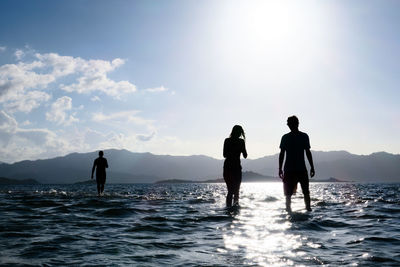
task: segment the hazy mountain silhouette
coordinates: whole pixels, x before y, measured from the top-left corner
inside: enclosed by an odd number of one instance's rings
[[[150,153],[135,153],[125,150],[118,150],[113,149],[104,151],[110,167],[107,171],[107,182],[114,183],[153,183],[160,180],[177,179],[198,181],[221,178],[223,161],[202,155],[186,156],[155,155]],[[336,151],[328,152],[312,151],[316,170],[315,180],[333,177],[343,180],[360,181],[400,182],[400,155],[395,155],[384,152],[374,153],[370,155],[355,155],[345,151]],[[93,161],[97,157],[98,151],[87,153],[74,153],[61,157],[43,160],[23,161],[10,164],[0,164],[0,176],[17,179],[23,179],[32,178],[42,183],[73,183],[89,180]],[[251,160],[242,160],[243,171],[252,171],[265,176],[277,176],[278,154]]]
[[[120,183],[151,183],[163,179],[192,179],[197,180],[209,178],[215,178],[219,173],[221,168],[222,160],[217,160],[210,157],[202,156],[180,156],[156,155],[149,153],[135,153],[124,150],[118,150],[112,149],[104,151],[104,155],[108,161],[109,167],[107,170],[107,182]],[[61,157],[43,160],[27,161],[23,161],[12,164],[0,164],[0,176],[2,176],[19,179],[30,178],[34,178],[42,183],[72,183],[84,181],[90,178],[91,170],[94,160],[98,155],[98,151],[87,153],[74,153]]]
[[[326,179],[330,177],[334,177],[342,180],[363,181],[400,182],[400,155],[396,155],[384,152],[379,152],[368,155],[358,155],[352,154],[346,151],[332,151],[328,152],[316,151],[312,151],[316,173],[315,180],[322,179]],[[266,175],[270,175],[277,172],[278,153],[274,155],[252,160],[243,160],[242,163],[244,169],[254,171]],[[308,170],[310,168],[306,162]]]

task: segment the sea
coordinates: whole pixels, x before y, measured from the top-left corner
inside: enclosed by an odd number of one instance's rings
[[[310,187],[312,204],[312,212],[305,211],[301,190],[293,197],[291,214],[285,211],[282,183],[245,183],[241,185],[240,206],[229,209],[225,208],[226,184],[106,184],[104,196],[98,198],[95,185],[36,185],[0,186],[0,266],[321,266],[400,266],[400,184],[358,183],[312,183]]]

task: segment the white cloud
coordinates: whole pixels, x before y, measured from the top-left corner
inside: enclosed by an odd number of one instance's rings
[[[14,112],[18,111],[28,113],[42,104],[40,103],[46,102],[51,98],[50,95],[44,92],[40,91],[30,91],[26,93],[17,93],[15,94],[11,97],[9,97],[9,101],[4,104],[4,107],[10,112]]]
[[[123,59],[117,58],[111,61],[99,60],[85,60],[78,57],[76,58],[67,56],[63,56],[53,53],[47,54],[36,54],[37,58],[46,65],[54,67],[52,74],[58,77],[74,74],[78,76],[77,82],[65,85],[61,83],[60,88],[68,92],[87,93],[98,91],[117,98],[126,93],[132,93],[136,91],[136,86],[127,81],[115,81],[108,78],[107,74],[112,71],[121,66],[125,63]]]
[[[79,121],[76,112],[80,113],[84,106],[74,106],[71,97],[66,95],[58,97],[61,90],[72,93],[89,95],[90,100],[94,102],[100,101],[107,95],[118,99],[137,90],[135,85],[126,80],[121,81],[113,80],[108,76],[111,72],[124,65],[124,60],[117,58],[113,60],[103,60],[83,59],[79,57],[64,56],[54,53],[39,54],[28,48],[15,51],[16,63],[0,65],[0,161],[10,162],[16,160],[46,158],[75,151],[91,151],[96,149],[113,148],[121,148],[134,149],[139,146],[143,150],[158,139],[156,127],[153,120],[146,119],[139,110],[130,110],[111,113],[98,113],[92,114],[92,123],[96,121],[95,130],[86,128],[84,117]],[[42,115],[47,121],[71,128],[57,127],[55,131],[44,128],[34,128],[37,123],[37,112],[28,114],[39,107],[45,108]],[[168,91],[164,86],[143,90],[151,93]],[[27,114],[15,114],[20,111]],[[54,94],[50,90],[58,90]],[[52,100],[52,95],[58,96]],[[22,120],[18,122],[15,118]]]
[[[136,86],[132,84],[128,81],[121,81],[117,82],[108,78],[107,73],[112,71],[125,63],[122,59],[117,58],[110,62],[102,60],[96,60],[80,61],[76,70],[81,76],[76,80],[79,82],[66,85],[62,84],[60,88],[68,92],[86,93],[90,93],[95,91],[99,91],[111,96],[118,98],[125,94],[132,93],[136,91]]]
[[[8,103],[9,106],[14,107],[14,111],[21,111],[28,112],[39,106],[41,102],[49,100],[49,97],[43,93],[39,96],[37,92],[48,89],[50,84],[58,82],[61,78],[68,77],[71,83],[67,84],[60,84],[59,88],[68,92],[75,92],[88,94],[94,92],[100,92],[119,99],[122,95],[132,93],[136,91],[136,86],[128,81],[114,81],[108,77],[108,73],[123,65],[125,60],[117,58],[111,61],[101,60],[86,60],[79,57],[63,56],[54,53],[40,54],[38,53],[34,54],[34,60],[29,62],[23,60],[25,53],[23,50],[16,50],[15,55],[19,61],[17,64],[6,64],[0,66],[0,103]],[[21,102],[29,102],[30,109],[26,108],[19,104]],[[28,93],[32,90],[36,92],[33,95]],[[24,100],[19,99],[24,98]]]
[[[102,100],[97,96],[93,96],[91,99],[92,102],[99,102]]]
[[[4,46],[0,46],[0,52],[2,52],[6,51],[6,47]]]
[[[39,69],[44,67],[43,63],[38,61],[28,63],[8,64],[0,66],[0,101],[7,101],[14,98],[16,94],[20,94],[24,92],[29,89],[43,89],[47,87],[51,83],[55,81],[55,77],[53,75],[49,74],[36,73],[34,70]]]
[[[72,115],[68,116],[67,111],[71,110],[72,108],[72,100],[71,98],[67,96],[62,96],[64,97],[59,98],[51,105],[51,109],[50,111],[46,113],[46,119],[49,121],[54,122],[60,125],[69,125],[74,122],[78,121],[79,120]]]
[[[145,119],[137,115],[141,112],[137,110],[129,110],[127,111],[123,111],[117,112],[110,114],[107,115],[100,112],[101,113],[94,113],[92,117],[92,120],[96,122],[122,123],[125,127],[127,123],[132,123],[136,125],[139,125],[146,126],[150,129],[151,129],[155,128],[152,126],[154,121],[152,120]]]
[[[18,126],[18,124],[16,120],[11,116],[4,111],[2,109],[0,112],[0,131],[2,132],[11,133],[15,133]]]
[[[106,135],[102,133],[91,129],[87,129],[84,133],[84,134],[83,138],[85,145],[89,145],[91,147],[96,147],[99,143],[104,142],[105,138],[106,140]]]
[[[25,54],[23,50],[19,49],[17,49],[15,53],[16,54],[14,54],[17,59],[17,60],[21,60],[24,56]]]
[[[146,142],[149,141],[154,138],[155,134],[155,132],[152,133],[148,135],[139,134],[137,136],[136,134],[136,138],[140,141]]]
[[[116,82],[106,77],[106,75],[87,75],[79,78],[77,83],[69,85],[61,85],[60,88],[65,91],[70,92],[84,93],[88,93],[96,91],[100,91],[108,95],[118,98],[120,98],[122,94],[132,93],[136,91],[136,87],[132,84],[127,81]]]
[[[31,159],[43,156],[55,156],[67,150],[68,146],[66,142],[58,137],[54,132],[46,129],[28,129],[20,128],[16,120],[10,115],[3,110],[0,110],[0,160],[7,162],[24,159]]]
[[[29,120],[27,120],[23,122],[22,121],[21,126],[28,126],[32,124]]]
[[[128,118],[132,118],[136,116],[136,114],[140,113],[140,111],[136,110],[129,110],[127,111],[123,111],[117,112],[110,114],[107,115],[100,112],[98,113],[94,113],[92,119],[97,122],[107,121],[120,120],[122,119],[126,120]]]
[[[7,162],[11,162],[29,159],[48,158],[67,154],[73,152],[85,152],[102,149],[116,148],[119,149],[128,149],[134,151],[159,153],[164,154],[167,150],[168,153],[181,154],[186,152],[185,148],[194,146],[192,144],[183,142],[175,138],[166,137],[160,138],[155,131],[149,131],[150,135],[142,134],[116,132],[113,130],[106,132],[98,131],[88,128],[84,128],[86,129],[71,127],[68,131],[60,130],[56,132],[46,129],[27,129],[21,126],[29,127],[27,123],[19,124],[13,116],[4,111],[0,110],[0,161]],[[119,116],[106,116],[101,119],[111,119]]]
[[[153,93],[156,92],[161,92],[166,91],[169,89],[164,87],[165,86],[162,86],[158,87],[145,89],[145,91]]]

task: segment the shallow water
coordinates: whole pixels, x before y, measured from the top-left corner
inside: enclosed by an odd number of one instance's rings
[[[240,205],[239,209],[225,210],[224,205],[225,184],[131,185],[106,185],[105,197],[97,198],[94,185],[62,185],[0,186],[0,265],[79,265],[96,266],[100,265],[175,266],[312,266],[317,265],[340,266],[400,266],[400,184],[310,184],[313,212],[305,212],[301,192],[293,198],[293,214],[288,214],[284,209],[284,200],[281,183],[242,184]]]

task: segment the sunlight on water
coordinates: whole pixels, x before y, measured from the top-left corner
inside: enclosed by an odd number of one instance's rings
[[[91,185],[66,185],[0,186],[0,265],[63,266],[72,265],[81,266],[89,263],[94,266],[275,266],[399,266],[400,231],[399,184],[340,184],[314,183],[310,185],[313,212],[305,212],[301,188],[292,199],[292,213],[286,213],[282,183],[243,183],[241,189],[240,208],[226,210],[225,205],[226,184],[170,184],[161,185],[143,184],[127,185],[109,184],[103,197],[97,197],[95,188]]]
[[[223,236],[226,248],[233,251],[241,250],[245,251],[245,256],[249,263],[264,266],[282,266],[293,265],[293,262],[286,257],[297,256],[292,252],[301,246],[301,236],[286,233],[285,231],[291,227],[291,223],[286,212],[283,211],[284,199],[282,192],[282,185],[279,183],[261,183],[259,184],[244,184],[242,188],[242,192],[246,192],[241,197],[241,208],[240,212],[231,226]],[[295,201],[293,206],[295,210],[300,209],[299,204]],[[296,214],[295,215],[300,216],[303,214]]]

